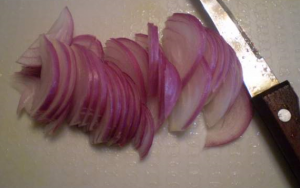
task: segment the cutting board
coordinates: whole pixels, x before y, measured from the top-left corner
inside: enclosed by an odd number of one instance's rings
[[[14,62],[18,57],[37,37],[41,33],[46,32],[64,7],[68,6],[73,15],[75,22],[75,34],[94,34],[103,42],[112,37],[133,37],[134,33],[147,31],[146,22],[154,22],[162,30],[167,17],[176,12],[187,12],[205,19],[201,11],[199,2],[191,0],[87,0],[83,1],[77,0],[0,0],[0,7],[0,184],[0,188],[37,188],[70,187],[74,188],[87,187],[91,188],[98,187],[117,188],[121,187],[140,188],[156,187],[163,188],[200,187],[205,188],[230,188],[234,187],[253,188],[279,188],[296,187],[294,179],[265,127],[255,115],[246,133],[234,143],[222,147],[209,149],[202,149],[206,131],[201,113],[188,131],[180,135],[169,133],[166,126],[157,134],[149,155],[145,160],[140,161],[137,153],[130,145],[121,149],[116,147],[94,146],[90,145],[87,136],[75,128],[62,128],[54,137],[45,136],[42,127],[35,124],[24,113],[20,118],[16,114],[16,109],[20,95],[11,87],[10,76],[21,67]],[[251,0],[227,0],[226,3],[240,22],[240,23],[280,80],[289,79],[296,92],[300,95],[300,67],[299,63],[300,55],[300,1],[292,0],[275,0],[271,1]]]

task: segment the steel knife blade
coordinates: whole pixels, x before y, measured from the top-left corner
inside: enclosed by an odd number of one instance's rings
[[[205,10],[211,19],[218,31],[226,41],[234,49],[239,60],[242,66],[243,71],[244,83],[247,88],[252,99],[253,106],[264,122],[278,146],[296,178],[300,184],[300,115],[298,97],[290,85],[288,81],[280,82],[272,72],[270,68],[241,27],[240,26],[234,16],[225,4],[220,0],[200,0]]]

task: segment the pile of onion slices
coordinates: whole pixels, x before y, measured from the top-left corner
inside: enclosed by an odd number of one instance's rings
[[[207,127],[207,133],[205,147],[209,147],[223,145],[236,139],[242,135],[250,123],[252,116],[252,110],[248,94],[243,85],[242,69],[234,51],[217,32],[203,26],[199,20],[192,15],[180,13],[176,13],[169,17],[162,32],[163,36],[160,44],[158,29],[154,24],[148,23],[148,34],[136,34],[134,40],[126,38],[113,38],[107,41],[104,48],[99,40],[93,35],[78,35],[74,37],[74,24],[72,16],[69,10],[65,8],[48,32],[39,36],[37,40],[25,51],[17,61],[23,68],[14,75],[21,95],[18,108],[18,114],[24,110],[37,122],[45,124],[46,133],[52,134],[66,122],[70,126],[76,126],[85,132],[89,133],[90,142],[94,144],[105,143],[109,145],[116,145],[123,146],[131,142],[143,158],[148,154],[155,134],[166,121],[170,131],[184,131],[190,126],[202,110]]]

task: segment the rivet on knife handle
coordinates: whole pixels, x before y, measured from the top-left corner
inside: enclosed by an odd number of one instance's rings
[[[300,180],[300,115],[298,98],[292,87],[290,85],[288,81],[285,81],[262,93],[256,96],[252,99],[255,108],[258,113],[271,133],[275,141],[279,147],[297,179]],[[281,115],[285,115],[287,117],[282,117]],[[284,113],[280,115],[280,111]],[[283,111],[281,110],[286,109]]]

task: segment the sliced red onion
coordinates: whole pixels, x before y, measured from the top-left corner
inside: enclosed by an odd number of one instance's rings
[[[58,87],[60,75],[59,66],[59,59],[56,51],[52,43],[47,39],[45,35],[40,36],[40,42],[39,46],[42,63],[41,76],[39,84],[39,86],[37,86],[37,90],[34,96],[33,104],[32,105],[32,109],[30,109],[30,115],[33,116],[37,117],[42,114],[46,111],[52,102],[55,97],[57,92],[58,92]]]
[[[192,15],[180,13],[174,13],[166,22],[166,26],[163,31],[162,44],[165,55],[176,68],[179,72],[181,78],[183,82],[183,86],[185,86],[193,75],[194,71],[195,71],[198,64],[200,63],[206,47],[206,32],[204,28],[198,19]]]
[[[139,137],[141,138],[140,143],[137,148],[139,152],[140,158],[142,159],[146,157],[152,145],[153,140],[154,136],[154,132],[155,132],[153,120],[151,114],[148,109],[147,109],[144,105],[142,110],[145,116],[145,121],[146,121],[145,125],[145,129],[144,132],[143,137]]]
[[[95,36],[91,35],[80,35],[75,37],[74,37],[72,41],[72,44],[77,44],[82,46],[95,53],[99,58],[103,58],[104,57],[104,53],[103,48],[101,43]]]
[[[211,76],[211,71],[208,65],[204,59],[198,66],[190,80],[183,88],[180,96],[178,101],[169,118],[169,131],[182,131],[186,130],[195,119],[202,109],[208,96],[210,92]]]
[[[94,144],[103,143],[103,138],[106,138],[109,133],[109,131],[112,126],[115,116],[114,108],[116,107],[115,100],[116,95],[113,94],[114,90],[116,90],[112,87],[114,87],[112,79],[112,70],[107,67],[109,66],[104,66],[106,67],[105,69],[107,77],[107,101],[106,105],[107,105],[104,113],[102,117],[98,123],[94,126],[93,130],[90,135],[90,142]]]
[[[129,84],[123,73],[114,63],[106,62],[111,69],[115,72],[119,79],[121,87],[120,86],[120,91],[122,95],[121,98],[122,109],[119,121],[117,122],[117,126],[114,127],[111,131],[109,143],[110,145],[113,144],[117,143],[121,138],[122,132],[124,128],[124,127],[129,125],[127,120],[130,118],[133,119],[134,113],[134,105],[132,105],[134,100],[130,88]]]
[[[178,72],[174,65],[169,62],[168,61],[168,60],[164,58],[163,60],[166,61],[165,79],[164,92],[164,110],[165,118],[168,118],[176,104],[177,100],[178,100],[181,93],[181,80]]]
[[[220,146],[231,142],[239,138],[246,130],[249,125],[253,115],[251,103],[249,95],[247,91],[244,86],[243,86],[238,95],[233,105],[230,109],[220,121],[213,127],[208,130],[206,138],[205,147],[211,147]]]
[[[148,96],[147,106],[150,111],[152,115],[155,129],[157,132],[164,122],[165,118],[166,118],[165,113],[165,81],[166,81],[165,77],[166,67],[166,63],[169,63],[166,59],[162,53],[160,49],[159,48],[158,54],[157,65],[158,71],[156,77],[158,78],[158,82],[156,85],[157,94],[154,95],[156,96]]]
[[[143,34],[139,33],[137,34],[135,34],[135,41],[146,50],[148,50],[148,35]]]
[[[123,146],[132,141],[142,160],[148,153],[153,141],[154,134],[169,116],[169,130],[174,131],[182,131],[188,128],[205,105],[204,114],[208,129],[206,147],[219,146],[230,142],[238,138],[246,129],[252,117],[252,112],[249,96],[245,88],[241,89],[243,82],[241,66],[234,51],[219,34],[210,29],[204,28],[198,19],[189,14],[175,13],[166,21],[166,27],[163,31],[162,48],[159,42],[158,28],[154,24],[148,23],[148,35],[140,34],[135,35],[136,42],[126,38],[112,39],[106,42],[105,55],[100,41],[93,35],[79,35],[73,39],[73,20],[69,10],[65,8],[47,34],[40,37],[21,57],[18,62],[23,64],[22,70],[16,74],[17,79],[21,85],[19,89],[22,94],[19,102],[18,113],[25,109],[34,119],[47,125],[45,130],[52,135],[68,118],[69,125],[75,125],[90,133],[90,141],[95,144],[99,143],[114,144]]]
[[[115,63],[122,71],[130,76],[137,85],[141,94],[142,100],[144,103],[146,100],[146,92],[145,85],[141,69],[137,61],[137,60],[130,50],[124,45],[116,39],[112,39],[106,42],[105,53],[105,60]]]
[[[206,46],[205,52],[204,53],[204,57],[206,60],[209,66],[213,73],[215,70],[217,65],[217,61],[218,55],[217,56],[218,51],[217,44],[215,37],[212,35],[211,34],[212,30],[208,28],[206,28],[207,35],[206,36],[207,41]]]
[[[62,63],[64,63],[68,64],[67,68],[69,69],[69,73],[65,75],[67,78],[67,83],[66,88],[67,88],[63,96],[62,97],[61,103],[59,103],[59,107],[57,111],[54,113],[53,117],[54,119],[58,119],[61,115],[61,114],[65,114],[67,115],[69,112],[69,108],[72,96],[74,91],[77,73],[76,66],[76,61],[75,56],[73,52],[70,47],[62,43],[60,43],[66,56],[66,61]],[[64,112],[64,111],[68,111],[65,113]]]
[[[145,124],[147,124],[146,113],[144,112],[144,108],[148,108],[143,105],[142,108],[141,113],[141,117],[140,124],[137,130],[137,134],[136,132],[134,139],[133,137],[133,144],[136,149],[137,149],[141,146],[142,142],[142,139],[145,133],[145,129],[147,125]]]
[[[149,59],[148,78],[148,96],[153,97],[157,96],[158,95],[159,75],[159,66],[161,66],[160,64],[162,63],[161,60],[159,49],[160,47],[159,43],[158,30],[157,26],[153,25],[152,23],[148,23],[148,49]]]
[[[29,115],[31,112],[33,101],[37,88],[40,84],[39,85],[40,80],[38,78],[30,76],[25,76],[19,73],[16,73],[14,79],[15,77],[15,83],[17,84],[17,88],[16,88],[21,94],[17,110],[17,114],[20,115],[23,110],[24,108]]]
[[[94,128],[101,119],[106,109],[108,96],[108,88],[107,84],[109,84],[108,77],[106,73],[106,64],[104,64],[98,57],[97,60],[95,56],[92,52],[90,55],[94,58],[95,58],[94,62],[96,66],[96,69],[98,73],[99,79],[100,81],[98,86],[100,91],[98,98],[98,102],[96,104],[96,109],[93,117],[90,124],[88,125],[87,130],[89,131],[93,131]]]
[[[98,66],[95,64],[102,63],[96,55],[91,50],[85,49],[85,53],[87,58],[87,63],[89,63],[90,70],[92,74],[92,76],[90,84],[90,95],[88,99],[86,108],[84,111],[85,114],[79,126],[86,126],[90,124],[92,120],[95,115],[96,108],[97,108],[96,104],[98,104],[98,100],[102,98],[98,97],[100,96],[100,87],[101,89],[100,82],[100,76],[96,66]]]
[[[70,110],[69,116],[69,125],[77,125],[81,123],[82,115],[83,117],[82,110],[86,105],[88,98],[90,90],[89,87],[91,86],[89,85],[91,77],[91,73],[87,61],[88,61],[87,57],[84,52],[84,48],[78,45],[72,45],[71,48],[73,50],[75,57],[76,60],[77,76],[75,87],[71,103],[72,103],[72,106]]]
[[[50,39],[56,39],[60,41],[69,45],[71,43],[73,36],[74,25],[72,16],[68,8],[66,6],[60,14],[59,17],[55,22],[47,33],[46,36]],[[33,67],[42,65],[39,48],[39,39],[37,39],[22,55],[17,61],[17,63],[19,63],[25,66],[33,66]]]
[[[130,126],[126,126],[123,130],[122,139],[117,143],[121,146],[124,146],[130,140],[134,137],[137,131],[137,129],[140,123],[141,117],[141,106],[142,104],[140,94],[135,83],[133,81],[128,75],[124,74],[124,75],[127,80],[132,91],[133,101],[132,105],[134,106],[133,119],[129,121],[132,123],[128,125]]]
[[[164,101],[160,100],[156,103],[162,103],[162,101],[164,105],[161,105],[160,108],[164,108],[164,116],[163,120],[167,118],[170,114],[176,103],[180,95],[181,91],[181,80],[179,74],[177,70],[168,60],[165,56],[160,46],[160,57],[162,61],[163,62],[161,67],[166,67],[161,70],[165,70],[164,73],[164,90],[162,90],[165,92],[160,94],[164,96]],[[148,35],[142,34],[136,34],[135,37],[136,41],[145,49],[148,49]],[[159,105],[152,102],[150,106],[148,106],[151,112],[160,107],[159,106]],[[159,116],[156,113],[155,112],[155,117]],[[162,79],[163,78],[158,79],[161,81]],[[153,118],[154,120],[157,118]]]
[[[146,90],[147,90],[148,86],[148,70],[149,68],[148,55],[147,51],[137,43],[136,42],[126,38],[118,38],[117,40],[127,47],[131,52],[133,54],[139,65],[144,79],[144,82]]]
[[[71,59],[69,51],[67,47],[62,43],[56,40],[51,40],[52,43],[58,57],[58,70],[60,74],[58,81],[57,90],[57,91],[51,103],[48,105],[46,110],[45,110],[36,117],[37,120],[42,122],[46,122],[48,123],[54,119],[54,117],[57,117],[57,111],[60,115],[62,109],[64,109],[67,103],[66,99],[66,95],[67,95],[69,89],[73,90],[73,88],[69,88],[70,84],[71,68]],[[42,69],[44,68],[43,66]]]
[[[108,67],[111,71],[112,77],[114,77],[112,84],[115,86],[113,87],[114,91],[115,98],[114,105],[114,118],[111,127],[109,128],[109,132],[107,136],[102,139],[102,142],[107,142],[111,140],[114,135],[115,131],[117,130],[119,126],[122,126],[125,120],[126,115],[128,106],[127,105],[127,101],[128,99],[126,94],[127,94],[127,84],[124,77],[122,73],[117,66],[112,63],[108,63]]]
[[[217,46],[216,44],[217,52],[217,63],[216,67],[213,72],[212,88],[212,92],[211,96],[213,96],[215,92],[216,91],[217,91],[220,86],[224,81],[225,80],[228,73],[229,71],[231,54],[230,56],[230,47],[219,34],[212,30],[208,29],[207,31],[209,35],[215,39]]]
[[[68,111],[69,113],[68,107],[65,109],[64,109],[63,113],[56,119],[52,121],[46,125],[44,131],[45,133],[50,135],[54,134],[57,129],[62,126],[67,116]]]
[[[225,80],[223,84],[221,85],[216,93],[208,104],[204,107],[204,112],[203,110],[205,121],[207,126],[210,127],[214,126],[224,115],[233,103],[232,100],[235,100],[236,97],[240,88],[241,88],[242,82],[239,82],[241,74],[239,74],[239,69],[238,65],[236,61],[237,59],[235,54],[233,50],[230,50],[230,64],[229,71]]]

